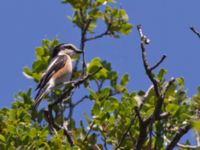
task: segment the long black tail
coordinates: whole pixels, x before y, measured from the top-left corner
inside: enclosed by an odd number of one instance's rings
[[[49,85],[48,84],[43,87],[44,88],[39,89],[39,90],[36,96],[35,95],[35,99],[34,106],[35,109],[36,111],[40,103],[44,97],[47,93],[48,91],[48,87]]]

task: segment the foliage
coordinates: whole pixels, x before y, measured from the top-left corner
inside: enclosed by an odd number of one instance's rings
[[[32,107],[34,99],[31,96],[32,90],[30,89],[26,92],[19,92],[15,98],[15,100],[10,108],[2,108],[0,111],[0,149],[75,149],[91,149],[95,150],[100,149],[134,149],[173,149],[182,136],[193,127],[196,133],[200,131],[200,87],[197,94],[191,98],[187,96],[187,91],[185,90],[183,77],[168,81],[166,78],[167,71],[161,68],[157,74],[146,63],[145,54],[143,58],[144,66],[148,78],[151,80],[153,85],[146,91],[131,91],[127,87],[129,80],[129,74],[127,73],[120,77],[117,72],[112,69],[111,63],[99,58],[94,58],[86,65],[86,75],[84,79],[82,72],[85,70],[76,64],[74,71],[73,80],[83,79],[79,84],[80,88],[84,89],[83,98],[79,101],[74,101],[73,95],[76,95],[76,88],[71,87],[71,85],[66,85],[62,88],[51,93],[44,98],[48,101],[48,106],[45,106],[37,112]],[[131,32],[132,26],[128,21],[128,16],[125,10],[117,7],[117,2],[113,0],[63,0],[64,5],[71,5],[74,13],[73,16],[68,17],[73,24],[81,30],[81,47],[84,51],[85,42],[108,36],[118,38],[123,34],[127,35]],[[44,39],[41,46],[35,49],[36,59],[33,63],[31,68],[26,67],[22,70],[25,76],[32,79],[37,83],[50,62],[53,48],[60,42],[57,38],[52,40]],[[85,102],[84,99],[89,99],[93,104],[91,108],[90,114],[84,113],[80,122],[73,118],[73,114],[79,104]],[[97,26],[99,21],[103,21],[106,30],[99,34]],[[144,42],[141,46],[143,55],[145,51]],[[53,112],[53,118],[49,117],[50,110]],[[55,107],[50,104],[59,101]],[[143,42],[143,35],[140,42]],[[83,58],[83,64],[86,62]],[[52,125],[52,122],[58,125]],[[71,138],[73,142],[69,142]],[[59,99],[63,100],[60,103]],[[80,58],[76,61],[79,62]]]

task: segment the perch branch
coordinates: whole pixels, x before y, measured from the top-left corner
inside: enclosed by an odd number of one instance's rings
[[[89,79],[89,78],[93,76],[100,71],[103,67],[99,67],[97,70],[92,73],[91,73],[87,75],[82,78],[75,81],[72,81],[70,86],[58,99],[58,100],[50,104],[53,108],[54,105],[56,105],[61,102],[62,102],[62,100],[66,98],[67,95],[70,95],[70,92],[75,89],[75,88],[79,86]],[[68,98],[70,98],[69,96]]]
[[[72,138],[72,137],[68,131],[68,129],[64,126],[66,125],[61,126],[57,125],[54,121],[53,113],[52,112],[52,108],[59,103],[63,101],[63,99],[68,99],[71,98],[71,95],[73,91],[75,88],[83,83],[91,77],[95,75],[97,73],[103,68],[101,67],[99,68],[95,71],[92,73],[91,73],[76,81],[71,82],[71,84],[69,88],[54,102],[48,105],[48,110],[45,110],[45,113],[44,113],[46,117],[50,127],[51,127],[51,129],[61,130],[62,129],[67,138],[69,143],[70,143],[71,147],[74,145]],[[66,95],[68,95],[67,98],[66,97]]]

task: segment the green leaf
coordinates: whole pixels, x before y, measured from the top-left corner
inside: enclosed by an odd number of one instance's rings
[[[120,84],[123,86],[127,85],[127,84],[129,80],[129,75],[128,74],[124,74],[122,78],[121,79]]]
[[[89,98],[92,100],[98,100],[99,99],[98,95],[93,91],[95,90],[93,90],[89,88],[88,88],[90,92]]]
[[[96,78],[99,79],[106,79],[108,75],[107,72],[108,74],[108,70],[104,68],[102,69],[97,73],[95,75]]]
[[[125,90],[124,86],[118,85],[118,84],[114,87],[117,93],[118,92],[123,92]]]
[[[164,69],[160,69],[160,70],[157,77],[159,81],[162,81],[163,80],[165,75],[167,72],[168,71]]]
[[[184,78],[176,78],[177,83],[179,84],[180,88],[183,88],[184,86]]]
[[[1,134],[0,135],[0,141],[6,143],[6,141],[5,137]]]
[[[97,118],[99,115],[101,111],[100,109],[100,105],[97,103],[95,103],[93,107],[91,113],[92,111],[93,118]]]
[[[198,131],[200,131],[200,120],[196,120],[192,122],[192,124],[193,128],[197,130]]]
[[[46,69],[47,65],[44,61],[35,61],[32,66],[33,70],[33,72],[42,72]]]
[[[105,87],[100,93],[99,96],[100,98],[99,99],[107,98],[110,94],[110,88],[109,87]]]
[[[132,24],[126,24],[122,25],[122,26],[120,30],[120,34],[121,33],[126,35],[130,33],[132,28]]]
[[[179,108],[180,107],[176,104],[170,103],[172,104],[168,104],[166,107],[167,112],[168,112],[173,116]]]
[[[103,107],[104,112],[109,112],[113,110],[112,105],[111,107],[111,102],[109,101],[105,101]]]
[[[92,59],[87,68],[88,73],[92,73],[96,71],[98,68],[102,66],[101,63],[101,61],[99,57],[95,57],[97,58]]]
[[[84,112],[83,115],[89,125],[91,122],[92,122],[88,115],[86,115],[88,114]]]
[[[119,103],[117,99],[113,97],[108,98],[110,99],[111,103],[112,106],[111,106],[113,109],[117,109],[119,107]]]
[[[200,85],[197,90],[197,93],[199,97],[200,95]]]
[[[121,15],[122,20],[127,21],[128,21],[128,16],[125,10],[124,9],[120,9],[119,12],[120,17]]]
[[[32,72],[28,67],[24,67],[23,70],[23,75],[28,78],[30,79],[34,78],[32,76]]]
[[[36,53],[36,56],[39,58],[45,54],[45,50],[41,47],[39,47],[35,49]]]

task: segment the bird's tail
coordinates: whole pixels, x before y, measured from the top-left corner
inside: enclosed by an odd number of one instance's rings
[[[49,87],[48,84],[46,86],[40,89],[39,90],[36,96],[35,97],[34,107],[36,111],[40,103],[44,97],[48,92]]]

